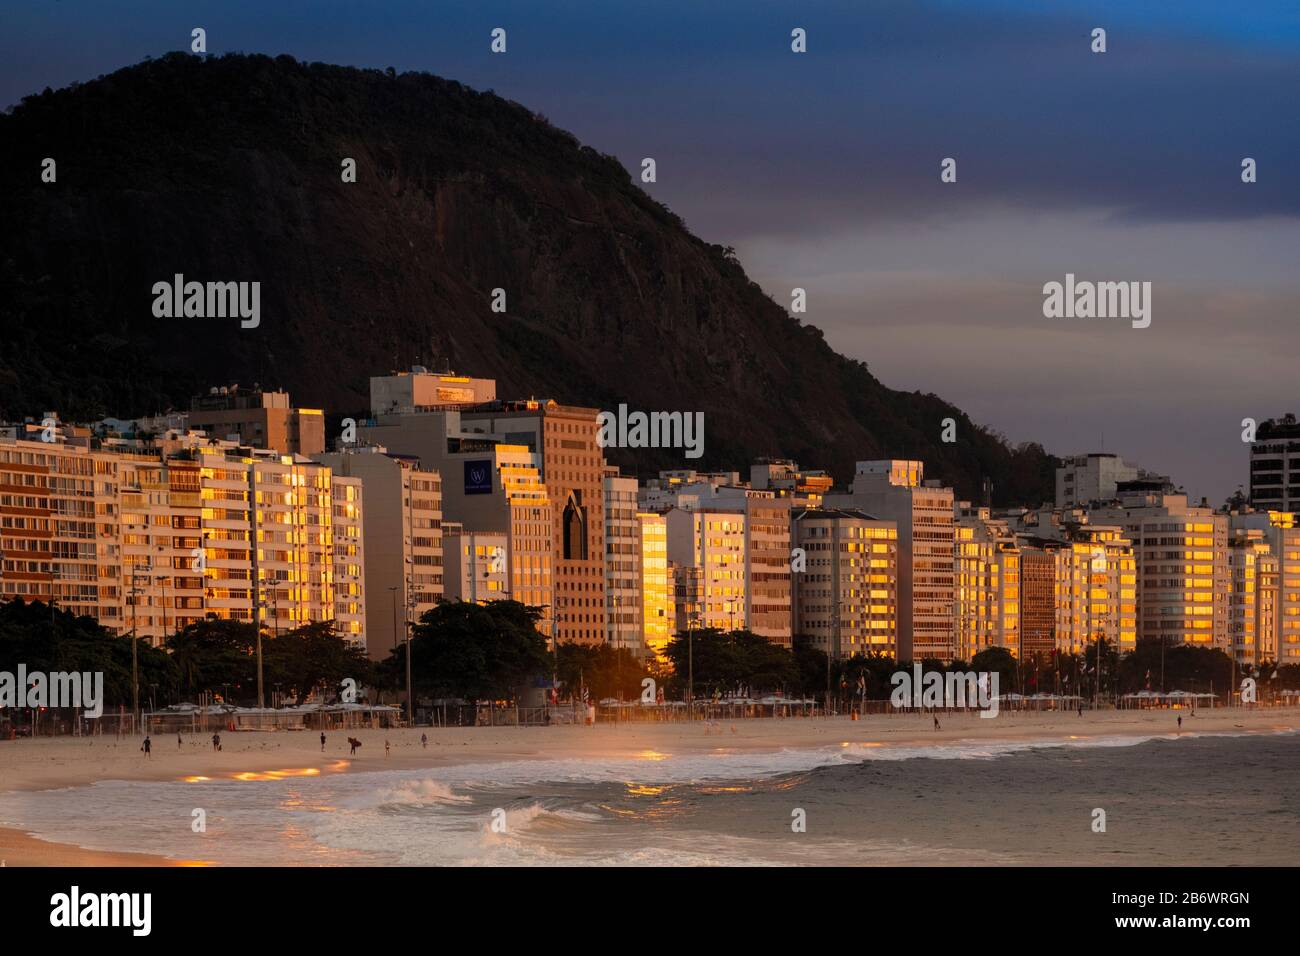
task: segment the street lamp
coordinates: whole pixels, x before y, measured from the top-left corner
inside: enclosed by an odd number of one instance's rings
[[[139,717],[139,685],[137,633],[137,613],[138,597],[146,591],[137,584],[143,576],[133,566],[131,576],[131,586],[129,593],[131,597],[132,623],[131,639],[132,661],[133,731],[136,727]]]
[[[408,578],[407,583],[407,616],[405,633],[406,653],[406,685],[408,720],[411,727],[415,726],[414,708],[415,704],[412,691],[411,643],[413,628],[413,624],[411,620],[412,613],[417,602],[416,597],[416,591]]]
[[[692,612],[688,619],[688,719],[693,717],[694,696],[693,689],[693,628],[698,624],[699,612]]]
[[[387,588],[392,596],[392,618],[393,650],[396,651],[398,642],[397,639],[398,632],[397,619],[397,593],[401,588],[398,586],[390,586]]]

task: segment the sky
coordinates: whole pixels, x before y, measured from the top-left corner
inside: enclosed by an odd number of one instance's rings
[[[0,15],[0,105],[188,46],[192,27],[206,29],[209,52],[287,53],[303,60],[431,72],[514,99],[637,171],[644,156],[656,159],[657,181],[644,187],[708,241],[734,246],[749,275],[780,303],[797,287],[807,290],[807,320],[890,387],[938,393],[1014,442],[1037,440],[1055,454],[1113,451],[1218,504],[1248,479],[1242,421],[1299,412],[1295,367],[1300,350],[1300,3],[1239,0],[959,0],[780,2],[720,0],[486,2],[83,0],[20,4],[7,0]],[[1151,325],[1137,330],[1124,320],[1044,318],[1042,286],[1069,274],[1081,280],[1151,282]],[[491,54],[490,32],[507,29],[507,53]],[[1257,161],[1257,183],[1240,181],[1245,156]],[[791,52],[791,30],[806,30],[807,53]],[[955,158],[957,182],[940,182],[940,163]],[[1106,29],[1106,53],[1091,52],[1097,27]]]

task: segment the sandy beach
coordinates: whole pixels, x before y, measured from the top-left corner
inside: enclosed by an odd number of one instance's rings
[[[513,727],[352,731],[364,743],[356,756],[349,756],[345,732],[329,732],[323,753],[318,732],[225,733],[221,753],[214,752],[209,738],[184,735],[178,748],[176,737],[153,737],[153,754],[146,759],[135,739],[107,737],[27,739],[0,743],[0,790],[42,790],[80,786],[103,780],[167,781],[191,778],[262,780],[375,770],[414,769],[461,764],[545,758],[623,757],[653,760],[672,755],[820,748],[842,744],[885,747],[951,744],[976,741],[1074,741],[1105,737],[1231,733],[1269,733],[1300,728],[1300,708],[1271,708],[1258,710],[1224,709],[1189,711],[1105,711],[1098,713],[1004,713],[991,720],[972,715],[940,715],[942,728],[934,730],[931,715],[873,715],[860,719],[762,719],[715,723],[634,723],[588,727],[517,728]],[[7,866],[185,865],[149,854],[107,853],[39,840],[19,830],[0,828],[0,859]],[[428,747],[421,747],[420,734],[428,734]],[[385,755],[385,740],[391,744],[391,755]]]

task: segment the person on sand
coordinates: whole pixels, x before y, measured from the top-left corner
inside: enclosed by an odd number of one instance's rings
[[[322,731],[320,735],[321,752],[325,752],[326,742],[326,734]]]
[[[220,749],[220,738],[219,734],[215,733],[211,737],[214,752],[219,751]]]
[[[147,734],[143,741],[141,749],[147,758],[151,756],[151,741]]]
[[[178,733],[177,738],[178,751],[182,748],[182,738],[180,733]]]
[[[427,749],[427,734],[423,733],[422,732],[421,739],[422,748]]]
[[[940,722],[936,714],[934,717],[934,729],[937,731],[941,729]]]
[[[1180,714],[1177,718],[1177,723],[1179,728],[1181,729],[1182,721],[1182,717]]]
[[[361,742],[355,738],[349,737],[348,742],[350,746],[350,754],[354,755],[361,744]]]
[[[386,738],[385,743],[385,755],[386,757],[390,756],[390,742]]]

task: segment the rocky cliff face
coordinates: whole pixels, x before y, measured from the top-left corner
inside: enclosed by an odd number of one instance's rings
[[[833,353],[817,329],[797,322],[750,281],[728,250],[701,242],[673,214],[638,189],[622,166],[514,103],[431,76],[301,64],[287,57],[235,56],[207,59],[175,54],[61,91],[29,97],[0,122],[0,415],[11,417],[58,409],[67,416],[144,414],[180,406],[210,385],[236,382],[288,388],[296,403],[348,414],[365,410],[369,376],[418,362],[498,379],[501,396],[548,396],[571,404],[705,412],[705,456],[693,464],[744,469],[755,455],[784,456],[849,477],[854,459],[887,455],[923,458],[929,470],[976,497],[987,478],[999,502],[1050,496],[1050,461],[1036,445],[1014,450],[935,396],[887,390],[861,364]],[[178,274],[189,280],[260,282],[260,325],[247,330],[234,318],[155,318],[153,286]],[[648,451],[610,455],[631,472],[686,465],[680,454]],[[940,443],[940,421],[957,419],[959,442]],[[44,157],[56,159],[57,182],[39,179]],[[506,291],[506,313],[491,311],[492,289]],[[356,183],[341,181],[343,159],[356,160]]]

